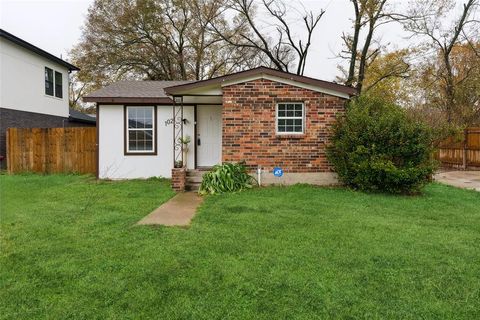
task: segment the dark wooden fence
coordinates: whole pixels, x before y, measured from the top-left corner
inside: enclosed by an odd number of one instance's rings
[[[28,172],[51,173],[95,173],[97,164],[96,157],[96,128],[81,127],[77,128],[11,128],[7,129],[7,164],[8,172],[13,173]]]
[[[469,128],[464,130],[464,132],[454,137],[448,139],[441,143],[436,154],[436,158],[440,161],[442,165],[464,169],[473,168],[480,168],[480,127],[476,128]]]

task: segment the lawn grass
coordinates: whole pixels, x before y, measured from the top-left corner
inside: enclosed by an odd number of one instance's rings
[[[428,186],[423,195],[414,197],[368,194],[342,189],[319,188],[303,185],[257,189],[235,194],[208,197],[189,228],[134,226],[136,222],[173,195],[167,180],[154,180],[97,183],[91,177],[73,176],[2,175],[0,179],[0,218],[1,230],[0,277],[0,317],[6,319],[148,319],[298,319],[327,318],[362,319],[480,319],[480,193],[434,184]]]

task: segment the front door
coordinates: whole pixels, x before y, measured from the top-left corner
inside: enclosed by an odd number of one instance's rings
[[[221,163],[222,135],[222,105],[202,105],[197,107],[197,135],[196,139],[197,149],[197,167],[209,167]]]

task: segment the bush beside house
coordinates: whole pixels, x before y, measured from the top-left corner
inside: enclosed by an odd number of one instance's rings
[[[400,107],[375,99],[362,97],[350,103],[345,115],[337,121],[334,127],[332,141],[327,153],[329,160],[333,165],[341,181],[350,186],[358,189],[372,191],[383,191],[391,193],[411,193],[418,192],[428,181],[435,169],[435,164],[431,158],[432,150],[432,132],[423,124],[408,118],[405,112]]]

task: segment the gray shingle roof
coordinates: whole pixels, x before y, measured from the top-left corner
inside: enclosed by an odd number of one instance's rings
[[[96,124],[96,117],[77,111],[71,108],[69,110],[69,119],[75,121],[90,123],[94,124],[95,122]]]
[[[110,85],[94,92],[84,97],[82,101],[112,104],[145,103],[169,104],[174,103],[169,96],[187,94],[188,90],[200,88],[211,85],[221,85],[227,81],[233,80],[237,80],[251,76],[264,75],[269,75],[321,88],[330,94],[338,95],[342,97],[347,98],[357,94],[357,90],[353,88],[335,83],[281,71],[265,67],[258,67],[256,68],[201,81],[121,81]]]
[[[113,100],[108,102],[119,102],[123,98],[127,100],[134,98],[141,98],[137,101],[148,100],[157,100],[160,102],[172,102],[165,92],[164,88],[188,83],[191,81],[141,81],[129,80],[127,81],[119,81],[89,94],[82,99],[86,102],[107,102],[105,99],[109,99]]]

